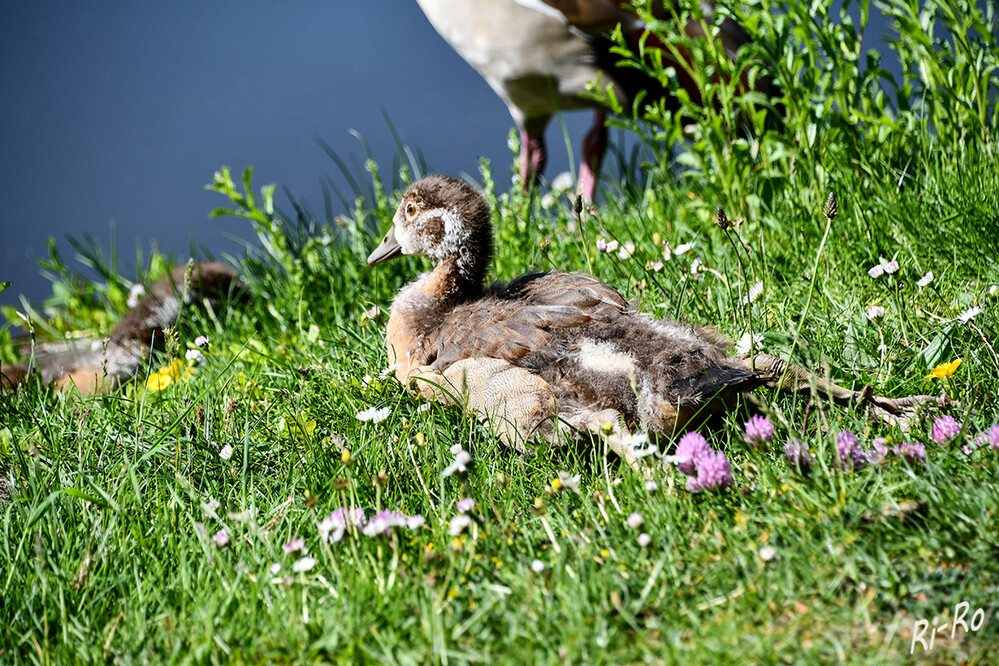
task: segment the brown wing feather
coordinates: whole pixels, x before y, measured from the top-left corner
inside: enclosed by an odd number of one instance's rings
[[[589,276],[576,274],[552,273],[525,276],[509,284],[493,287],[487,297],[454,309],[443,324],[433,343],[436,368],[441,372],[455,362],[467,358],[488,357],[515,361],[543,348],[550,340],[552,330],[579,327],[593,320],[615,315],[627,308],[627,302],[616,290]]]

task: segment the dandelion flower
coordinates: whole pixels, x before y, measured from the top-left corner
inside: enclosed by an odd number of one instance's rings
[[[316,561],[313,557],[305,556],[293,563],[292,567],[295,572],[301,573],[309,571],[316,565]]]
[[[957,318],[962,324],[966,324],[972,320],[984,310],[981,306],[972,306],[960,314]]]
[[[945,444],[951,440],[959,434],[962,428],[961,424],[951,416],[945,415],[936,418],[932,427],[932,438],[935,443],[939,445]]]
[[[783,456],[788,463],[801,474],[807,473],[811,468],[814,461],[807,448],[801,442],[792,439],[786,443]]]
[[[626,520],[626,524],[632,529],[636,529],[644,523],[644,518],[639,512],[635,512],[630,514]]]
[[[710,452],[710,448],[707,443],[706,439],[700,433],[694,432],[689,432],[680,439],[675,450],[674,457],[677,461],[677,468],[683,473],[687,475],[692,475],[696,473],[696,464],[699,458]]]
[[[651,537],[648,533],[642,532],[637,538],[637,544],[642,548],[646,548],[651,541]]]
[[[221,548],[227,546],[230,542],[230,537],[224,529],[215,533],[212,538],[216,545]]]
[[[954,373],[963,360],[957,359],[950,362],[937,365],[929,374],[925,376],[926,379],[935,378],[941,379],[948,377]]]
[[[697,459],[696,464],[697,476],[689,478],[687,482],[687,489],[691,492],[699,492],[703,490],[718,490],[731,486],[734,480],[730,464],[723,452],[710,450]]]
[[[364,422],[369,421],[373,423],[379,423],[387,419],[391,411],[389,407],[380,408],[380,409],[372,407],[356,414],[356,418],[360,421]]]
[[[884,316],[885,312],[885,308],[877,305],[873,305],[868,308],[866,313],[869,320],[874,321]]]
[[[534,573],[539,574],[543,572],[545,565],[542,561],[538,559],[534,559],[531,564],[531,568]]]
[[[146,383],[145,388],[150,391],[159,391],[164,389],[173,383],[174,380],[172,375],[168,372],[163,372],[167,368],[162,368],[161,370],[151,374]]]
[[[917,281],[917,286],[921,288],[928,286],[933,280],[935,276],[932,271],[928,271],[924,276]]]
[[[745,429],[744,440],[748,443],[758,447],[773,438],[775,431],[774,427],[768,419],[764,416],[756,414],[752,416],[745,424]]]

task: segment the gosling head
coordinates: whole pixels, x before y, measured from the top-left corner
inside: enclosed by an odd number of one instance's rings
[[[481,280],[492,253],[491,213],[483,197],[468,182],[447,176],[431,175],[416,182],[407,190],[393,218],[393,224],[378,247],[372,252],[367,261],[370,266],[403,255],[424,255],[437,263],[452,262],[458,273],[471,280]]]

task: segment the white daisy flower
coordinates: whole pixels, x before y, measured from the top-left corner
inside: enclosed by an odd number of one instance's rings
[[[980,306],[972,306],[960,314],[957,318],[962,324],[966,324],[979,315],[985,309]]]
[[[391,412],[390,407],[378,408],[371,407],[356,414],[356,418],[360,421],[364,422],[369,421],[373,423],[378,423],[387,419]]]

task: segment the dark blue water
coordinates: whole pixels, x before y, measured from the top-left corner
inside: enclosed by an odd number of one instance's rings
[[[422,153],[431,169],[449,174],[476,173],[480,155],[493,160],[497,180],[507,177],[512,158],[506,144],[511,121],[505,108],[488,87],[435,33],[414,2],[404,0],[264,2],[260,0],[211,0],[141,3],[120,1],[64,2],[8,2],[0,26],[0,197],[0,280],[15,284],[0,295],[0,305],[16,304],[22,296],[36,302],[51,292],[36,263],[46,255],[45,239],[53,236],[67,261],[79,269],[65,236],[90,234],[107,250],[116,247],[119,270],[134,278],[136,248],[158,247],[184,262],[194,247],[205,246],[217,254],[241,251],[225,234],[249,236],[248,224],[237,219],[207,217],[210,210],[228,202],[203,188],[217,168],[254,166],[257,186],[275,181],[322,210],[320,180],[328,173],[344,188],[345,182],[315,139],[322,138],[343,158],[361,164],[365,153],[349,130],[361,133],[385,171],[397,152],[383,112],[389,116],[403,142]],[[568,157],[556,122],[549,131],[549,177],[568,168]],[[589,113],[575,113],[567,117],[574,145],[590,122]]]
[[[431,169],[454,174],[476,173],[479,156],[487,156],[505,170],[512,159],[506,146],[509,115],[490,89],[434,32],[415,3],[400,0],[265,2],[255,0],[194,2],[140,3],[122,1],[9,3],[0,22],[0,147],[0,280],[15,284],[0,295],[2,305],[44,298],[50,291],[36,264],[46,253],[45,238],[54,236],[67,261],[74,255],[65,235],[92,234],[108,251],[114,242],[124,274],[134,276],[136,248],[155,246],[184,261],[193,242],[219,252],[239,252],[239,245],[224,238],[223,232],[249,236],[246,224],[236,219],[208,219],[208,211],[227,202],[202,188],[220,165],[254,166],[257,184],[277,182],[321,209],[320,179],[328,172],[345,188],[334,164],[314,140],[320,137],[345,159],[362,163],[365,152],[349,130],[360,132],[386,171],[397,151],[382,112],[389,116],[403,142],[421,151]],[[564,151],[553,150],[552,173],[569,165]],[[589,119],[576,115],[583,127]]]

